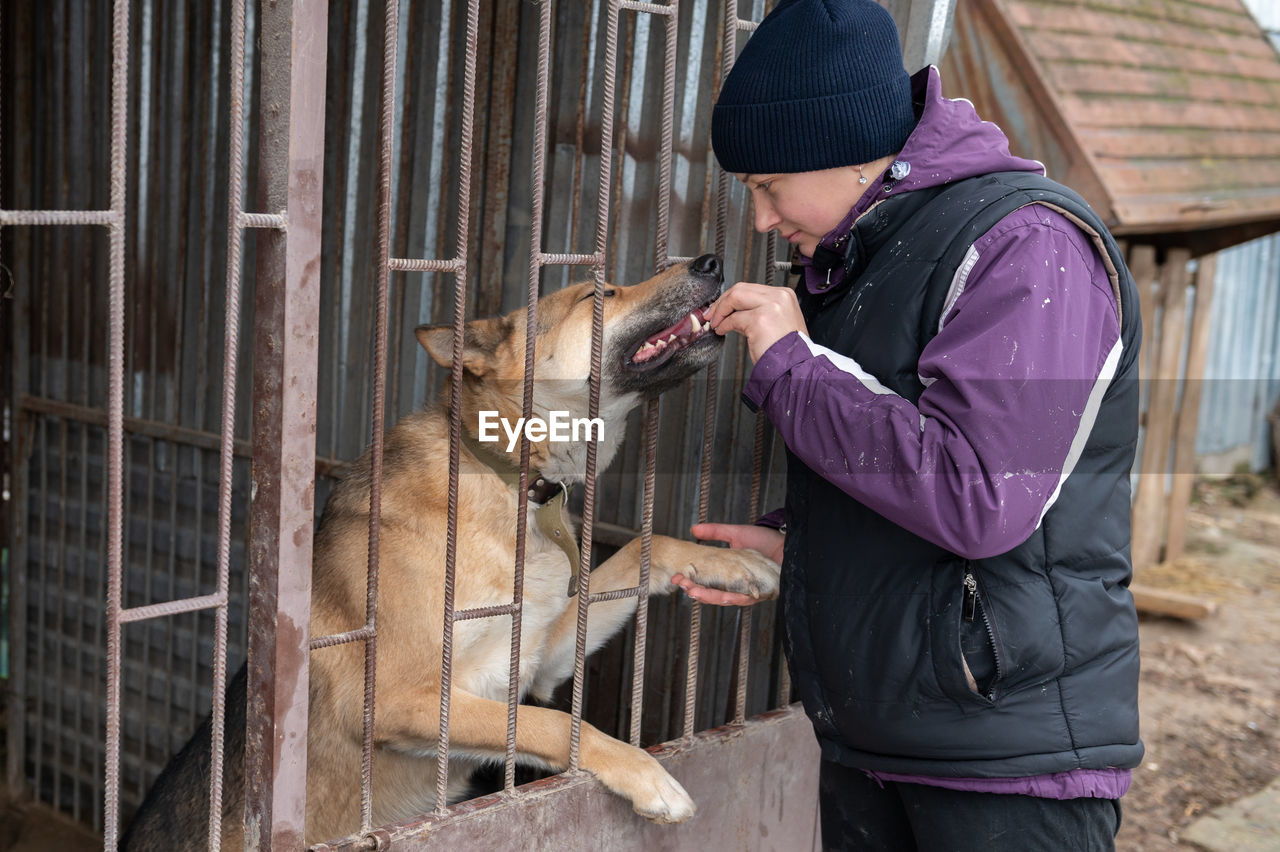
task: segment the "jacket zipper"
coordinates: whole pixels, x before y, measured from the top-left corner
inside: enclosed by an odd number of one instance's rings
[[[962,614],[965,622],[973,622],[977,616],[979,590],[976,572],[970,563],[966,562],[963,583],[963,597]],[[982,622],[991,647],[996,671],[993,685],[1003,680],[1004,671],[994,626],[984,605],[981,612]],[[987,695],[987,699],[994,700],[995,696],[994,687]]]

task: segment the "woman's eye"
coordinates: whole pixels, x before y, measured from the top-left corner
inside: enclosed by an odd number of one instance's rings
[[[768,192],[772,185],[772,181],[761,183],[757,185],[758,189]]]

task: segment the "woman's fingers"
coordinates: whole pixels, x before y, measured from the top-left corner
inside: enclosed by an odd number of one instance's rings
[[[672,582],[684,590],[687,595],[700,603],[723,606],[749,606],[760,602],[760,600],[743,594],[725,591],[702,586],[681,574],[677,574],[672,577]]]

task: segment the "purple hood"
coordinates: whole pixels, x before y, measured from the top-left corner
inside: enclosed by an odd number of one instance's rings
[[[907,164],[910,171],[891,188],[895,194],[950,183],[974,176],[1004,171],[1024,171],[1045,174],[1043,163],[1014,156],[1010,153],[1008,139],[998,126],[979,118],[971,102],[963,99],[951,99],[943,96],[940,75],[937,67],[929,66],[912,76],[913,97],[917,104],[923,103],[919,120],[895,161]],[[883,175],[870,184],[864,194],[841,223],[821,240],[820,244],[833,249],[852,229],[858,218],[886,197]],[[806,269],[806,284],[812,292],[818,292],[818,285],[826,282],[826,273]],[[836,269],[832,277],[841,274]]]

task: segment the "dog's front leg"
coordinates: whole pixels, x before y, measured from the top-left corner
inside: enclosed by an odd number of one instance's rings
[[[680,823],[690,818],[695,812],[694,803],[678,782],[647,752],[605,735],[586,722],[581,723],[580,766],[596,775],[606,787],[629,800],[636,812],[660,823]],[[506,749],[507,704],[478,696],[455,688],[451,692],[450,750],[491,759],[502,759]],[[571,717],[562,711],[528,705],[517,706],[516,753],[524,761],[560,772],[568,767]],[[413,700],[399,700],[379,709],[379,736],[386,744],[406,749],[433,747],[438,740],[438,692]]]
[[[707,586],[741,593],[762,599],[776,597],[780,567],[763,555],[751,550],[712,547],[659,535],[652,537],[649,594],[667,594],[676,588],[670,581],[674,574],[681,573]],[[577,606],[571,604],[552,627],[530,692],[537,698],[548,700],[555,688],[572,674],[576,646]],[[633,587],[639,584],[641,563],[641,539],[636,537],[591,573],[590,590],[593,595]],[[591,605],[587,622],[587,654],[592,653],[618,631],[635,610],[636,598],[628,597],[620,600],[600,601]]]

